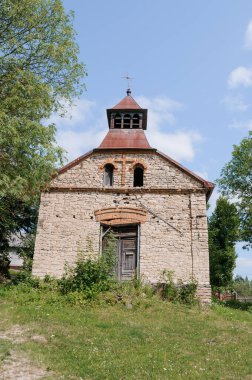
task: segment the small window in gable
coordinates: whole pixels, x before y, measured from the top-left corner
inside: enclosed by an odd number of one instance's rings
[[[133,186],[136,187],[141,187],[143,186],[143,182],[144,170],[142,166],[136,166],[134,170],[134,179]]]
[[[133,127],[134,129],[138,129],[139,127],[139,115],[138,114],[134,114],[133,117]]]
[[[123,122],[123,128],[126,129],[130,129],[131,116],[129,114],[125,114],[127,115],[124,115]]]
[[[111,187],[113,186],[113,182],[114,166],[111,164],[106,164],[104,168],[104,186],[108,186]]]
[[[116,114],[114,120],[114,128],[121,128],[121,124],[122,118],[120,114]]]

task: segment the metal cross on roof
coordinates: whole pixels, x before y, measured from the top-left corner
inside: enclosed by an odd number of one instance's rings
[[[128,89],[130,89],[130,81],[135,78],[131,77],[130,77],[128,73],[123,77],[122,78],[127,80]]]

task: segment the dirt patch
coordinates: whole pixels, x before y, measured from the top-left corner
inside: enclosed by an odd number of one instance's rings
[[[22,326],[18,325],[14,325],[8,330],[4,331],[0,331],[0,339],[3,339],[8,340],[14,343],[23,343],[27,341],[27,337],[26,335],[28,331],[29,330],[25,328]]]
[[[44,344],[48,342],[46,338],[44,336],[40,335],[34,335],[29,339],[31,340],[38,343],[44,343]]]
[[[29,359],[14,351],[12,351],[8,357],[4,360],[2,365],[0,369],[0,379],[9,380],[33,380],[42,379],[47,377],[51,374],[49,372],[43,369],[37,367],[30,362]]]
[[[13,343],[18,343],[16,344],[24,343],[29,341],[33,341],[39,343],[47,343],[47,339],[43,336],[39,335],[28,336],[29,334],[29,329],[23,326],[17,325],[13,325],[9,330],[5,331],[0,331],[0,339],[3,339],[11,341]]]

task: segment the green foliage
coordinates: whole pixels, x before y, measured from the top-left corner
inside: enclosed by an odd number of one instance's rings
[[[8,253],[4,251],[0,255],[0,283],[4,283],[7,279],[9,276],[9,266],[10,262]]]
[[[226,198],[220,197],[217,201],[215,210],[209,220],[209,244],[210,266],[210,280],[212,286],[223,287],[230,285],[233,277],[233,271],[235,267],[236,254],[235,251],[235,243],[238,238],[239,217],[236,208],[235,204],[230,204]]]
[[[164,270],[162,274],[161,278],[157,286],[157,291],[160,295],[162,299],[167,300],[172,302],[176,302],[188,304],[194,303],[196,300],[197,282],[192,278],[188,283],[184,283],[180,280],[176,285],[173,278],[175,274],[171,271]]]
[[[235,199],[239,214],[240,219],[239,240],[247,242],[246,248],[252,247],[252,133],[250,130],[249,136],[243,139],[239,145],[234,145],[234,149],[232,153],[232,158],[224,167],[221,173],[221,177],[218,181],[218,183],[223,195],[227,196],[232,199]]]
[[[22,246],[19,250],[19,255],[23,260],[23,269],[31,272],[32,268],[33,257],[34,253],[35,239],[35,230],[32,230],[32,232],[28,233],[22,237]]]
[[[21,271],[14,275],[11,280],[11,284],[16,285],[21,284],[21,283],[26,285],[29,288],[39,288],[40,286],[41,281],[39,279],[35,278],[32,276],[30,271],[28,270],[21,270]]]
[[[99,293],[108,290],[111,282],[114,276],[116,239],[112,233],[108,234],[106,247],[101,256],[97,258],[93,258],[93,252],[90,251],[91,257],[87,259],[80,254],[78,259],[74,268],[67,268],[66,273],[60,281],[60,288],[62,293],[66,294],[70,292],[84,292],[87,299],[93,299],[97,297]]]
[[[252,280],[248,280],[248,278],[245,278],[245,279],[240,276],[236,276],[236,277],[233,282],[232,287],[235,292],[240,296],[247,296],[252,297]]]
[[[1,0],[0,17],[1,21],[0,30],[0,49],[1,53],[0,66],[3,82],[12,75],[16,75],[17,71],[31,73],[36,78],[41,78],[41,83],[49,86],[53,100],[54,105],[60,101],[54,97],[69,99],[79,94],[79,87],[80,79],[84,73],[84,66],[78,62],[78,46],[75,41],[76,32],[72,29],[73,12],[66,14],[61,0]]]
[[[1,90],[0,99],[1,103],[0,120],[0,153],[1,159],[0,196],[11,195],[23,200],[28,199],[37,194],[42,186],[46,185],[56,165],[62,163],[62,151],[57,145],[55,139],[55,125],[44,125],[43,120],[49,117],[52,112],[57,110],[67,102],[80,93],[80,80],[84,73],[84,66],[78,62],[78,47],[75,41],[75,32],[72,27],[73,13],[66,14],[61,0],[25,0],[21,2],[16,0],[2,0],[0,10],[0,82]]]
[[[85,74],[84,65],[78,62],[78,47],[75,40],[75,32],[72,26],[73,14],[65,12],[61,0],[1,0],[0,5],[0,100],[1,104],[0,119],[0,256],[5,256],[8,248],[8,241],[12,233],[19,231],[25,231],[31,233],[36,222],[38,198],[41,188],[46,188],[48,182],[58,166],[63,163],[63,151],[57,144],[55,137],[56,129],[53,124],[46,125],[45,120],[55,111],[64,111],[64,106],[82,92],[81,77]]]
[[[192,278],[189,282],[185,284],[181,282],[180,281],[179,286],[178,291],[179,289],[178,295],[178,299],[180,303],[191,304],[195,302],[196,300],[197,285],[197,281],[196,280]]]
[[[22,248],[19,248],[17,252],[24,258],[25,268],[31,268],[31,264],[33,255],[34,239],[37,220],[37,216],[38,204],[34,202],[31,204],[19,200],[14,197],[0,197],[0,273],[4,274],[8,274],[9,258],[8,254],[9,250],[9,245],[13,238],[17,235],[21,242]],[[7,267],[4,263],[8,263]]]
[[[225,306],[230,308],[242,310],[245,311],[249,311],[247,312],[252,313],[252,302],[241,302],[237,300],[228,300],[230,301],[225,301],[224,304]]]
[[[142,306],[146,308],[151,306],[154,302],[155,291],[153,287],[149,284],[144,284],[139,278],[138,280],[136,277],[131,280],[123,282],[114,282],[110,284],[110,288],[107,292],[103,293],[101,298],[106,304],[113,305],[120,304],[125,306],[128,308],[138,307]]]
[[[17,357],[27,357],[27,363],[31,362],[35,367],[50,368],[52,375],[47,375],[53,379],[94,379],[98,380],[111,379],[157,379],[162,380],[175,379],[247,379],[251,373],[251,333],[251,313],[217,305],[207,308],[169,303],[156,300],[150,307],[139,307],[127,308],[118,303],[113,307],[97,304],[92,306],[78,302],[74,304],[66,302],[66,296],[59,296],[54,291],[36,289],[29,291],[21,284],[4,290],[0,286],[0,326],[1,334],[13,339],[22,337],[18,344],[9,340],[0,338],[0,361],[15,350]],[[22,334],[14,336],[18,326]],[[41,336],[41,341],[33,338]],[[74,294],[81,297],[81,293]]]

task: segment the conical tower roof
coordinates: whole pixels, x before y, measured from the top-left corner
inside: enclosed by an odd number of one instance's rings
[[[127,96],[123,98],[120,102],[113,107],[107,110],[107,114],[109,127],[109,131],[100,145],[97,149],[151,149],[151,148],[143,130],[147,128],[147,109],[143,109],[134,99],[131,95],[131,90],[127,89]]]
[[[127,91],[127,96],[122,99],[119,103],[115,105],[112,109],[117,110],[126,110],[124,109],[133,110],[140,110],[142,109],[139,105],[134,99],[131,95],[131,92],[129,88]]]

